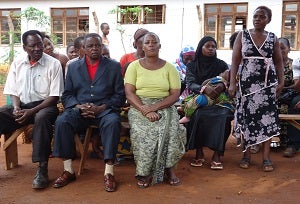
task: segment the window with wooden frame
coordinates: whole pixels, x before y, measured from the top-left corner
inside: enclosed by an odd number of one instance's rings
[[[21,13],[21,9],[19,8],[15,8],[17,9],[0,9],[0,37],[1,35],[0,41],[0,45],[8,45],[10,42],[9,38],[11,37],[9,35],[10,31],[8,21],[8,16],[12,17],[11,18],[14,30],[14,43],[16,44],[20,44],[21,42],[21,33],[20,22],[18,18],[18,17]]]
[[[122,24],[165,24],[165,13],[166,5],[120,5],[117,12],[118,18],[118,22]]]
[[[89,32],[89,8],[52,8],[51,11],[51,26],[52,34],[56,36],[57,45],[65,46],[72,42],[73,42],[76,37],[82,36]]]
[[[284,3],[283,1],[282,21],[282,36],[288,38],[290,42],[291,48],[293,50],[300,50],[300,30],[299,32],[300,27],[299,23],[300,19],[300,2],[298,1],[285,1]]]
[[[205,11],[204,16],[204,34],[213,37],[216,41],[218,45],[218,49],[229,49],[229,39],[232,34],[237,31],[243,30],[247,27],[248,5],[247,3],[237,3],[233,4],[204,4]]]

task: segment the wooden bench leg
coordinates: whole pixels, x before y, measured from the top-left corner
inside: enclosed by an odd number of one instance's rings
[[[15,139],[11,141],[9,146],[7,146],[4,150],[5,160],[5,164],[4,169],[7,170],[11,169],[17,166],[18,164],[18,157],[17,142],[16,137]],[[4,141],[8,141],[7,140],[11,135],[6,134],[5,136],[4,134]]]
[[[78,134],[75,135],[75,142],[78,149],[81,155],[80,162],[79,166],[78,175],[81,175],[83,171],[85,161],[87,157],[89,146],[91,136],[93,131],[93,127],[91,125],[88,129],[87,127],[83,145],[81,142]]]
[[[17,137],[22,133],[27,130],[30,129],[32,129],[33,125],[31,124],[29,125],[27,125],[16,130],[13,133],[9,134],[4,134],[4,141],[3,148],[5,156],[5,165],[4,169],[7,170],[11,169],[17,166],[18,164],[18,158],[17,141]]]

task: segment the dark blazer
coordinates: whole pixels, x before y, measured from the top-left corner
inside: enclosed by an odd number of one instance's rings
[[[102,57],[95,76],[94,80],[92,82],[89,76],[85,59],[84,57],[77,61],[72,62],[69,66],[65,82],[65,89],[62,96],[62,102],[65,109],[72,108],[78,104],[91,103],[97,105],[106,104],[106,110],[99,115],[100,117],[106,114],[112,110],[117,110],[118,112],[124,104],[126,99],[125,96],[124,83],[119,62],[109,59],[105,57]]]

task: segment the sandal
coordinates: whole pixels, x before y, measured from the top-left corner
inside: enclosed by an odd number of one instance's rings
[[[146,188],[150,186],[152,181],[152,177],[140,177],[142,176],[138,177],[137,186],[140,188]]]
[[[181,185],[181,182],[179,178],[177,177],[173,177],[175,178],[169,178],[168,181],[171,186],[176,186]]]
[[[243,157],[241,161],[240,160],[240,165],[239,163],[240,168],[247,169],[249,168],[250,164],[250,158]]]
[[[211,169],[216,170],[222,170],[223,168],[223,166],[221,162],[217,162],[213,161],[211,163]]]
[[[274,170],[273,164],[271,160],[263,160],[263,171],[266,172],[270,172]]]
[[[193,159],[191,163],[189,164],[194,167],[199,167],[203,166],[203,164],[205,161],[205,159],[201,158],[203,159]]]

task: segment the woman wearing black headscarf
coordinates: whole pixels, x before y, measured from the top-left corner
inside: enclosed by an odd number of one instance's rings
[[[205,161],[202,147],[207,147],[213,150],[214,152],[211,163],[211,169],[223,169],[223,166],[219,157],[224,155],[225,144],[230,134],[231,128],[231,121],[233,117],[232,113],[229,109],[215,105],[198,108],[193,115],[190,122],[187,124],[188,140],[187,149],[189,150],[196,149],[196,155],[190,165],[198,167],[203,165],[204,161]],[[200,41],[197,48],[194,61],[188,64],[187,67],[186,79],[188,88],[193,92],[197,94],[202,93],[213,99],[217,98],[221,92],[220,93],[220,88],[216,87],[202,86],[201,84],[207,79],[218,76],[221,73],[228,69],[227,63],[217,58],[216,53],[217,44],[213,37],[205,36]],[[225,86],[221,82],[218,86]]]

